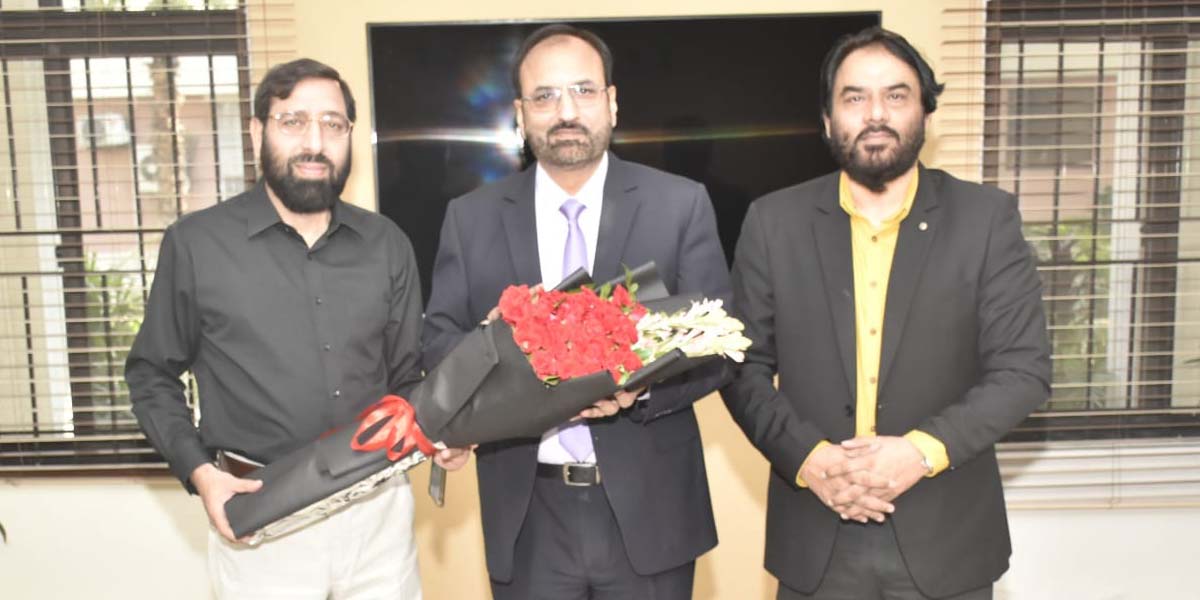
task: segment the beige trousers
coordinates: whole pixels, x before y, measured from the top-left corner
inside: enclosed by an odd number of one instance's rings
[[[383,484],[366,497],[325,519],[282,537],[270,540],[254,547],[229,542],[210,528],[208,550],[209,578],[215,597],[222,600],[325,599],[354,599],[420,600],[422,596],[413,531],[413,497],[407,477],[400,475]]]

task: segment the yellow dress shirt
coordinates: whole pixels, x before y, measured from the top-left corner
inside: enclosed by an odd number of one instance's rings
[[[862,215],[855,205],[851,193],[848,176],[843,172],[840,179],[839,200],[841,207],[850,216],[853,264],[856,333],[856,436],[876,436],[877,399],[884,317],[889,278],[901,222],[908,216],[914,201],[918,185],[918,173],[914,172],[902,206],[894,215],[877,224]],[[914,429],[903,436],[918,448],[932,468],[929,476],[933,476],[948,468],[949,462],[944,444],[928,433]],[[802,487],[807,486],[798,473],[795,480]],[[814,448],[812,452],[830,443],[822,441]]]

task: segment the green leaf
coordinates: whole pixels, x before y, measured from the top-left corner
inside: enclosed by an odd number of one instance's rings
[[[612,289],[611,283],[604,283],[601,287],[597,294],[601,299],[607,299],[611,297]]]
[[[636,294],[638,286],[633,280],[633,271],[626,265],[622,264],[625,276],[625,288],[635,302],[637,301]]]

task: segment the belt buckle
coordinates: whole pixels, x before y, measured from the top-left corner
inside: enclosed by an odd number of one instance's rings
[[[582,487],[600,484],[600,475],[595,465],[584,463],[563,463],[563,483],[568,486]],[[578,482],[571,479],[572,468],[589,468],[594,470],[596,476],[593,481],[586,481]]]

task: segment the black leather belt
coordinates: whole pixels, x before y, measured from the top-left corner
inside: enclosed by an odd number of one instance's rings
[[[263,464],[256,462],[234,453],[221,450],[218,450],[216,454],[216,466],[220,469],[238,478],[244,478],[251,472],[263,466]]]
[[[597,465],[576,463],[554,464],[539,463],[537,467],[537,477],[552,479],[558,479],[568,486],[590,486],[600,484],[601,480],[600,471]]]

